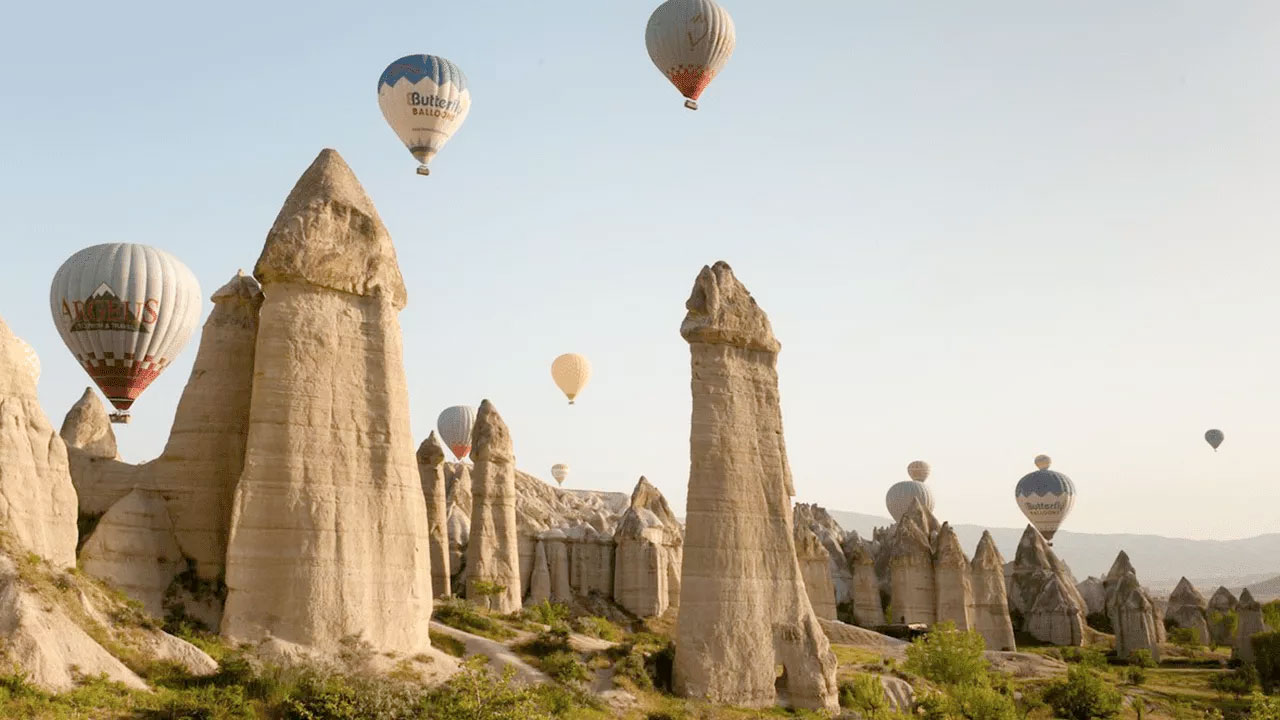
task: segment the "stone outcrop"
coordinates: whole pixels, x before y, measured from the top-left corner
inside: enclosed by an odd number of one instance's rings
[[[107,580],[131,597],[141,602],[146,612],[154,617],[163,617],[165,595],[174,578],[186,565],[174,532],[174,525],[163,497],[157,492],[138,488],[117,501],[101,519],[81,549],[80,560],[83,570],[90,575]]]
[[[1086,603],[1086,614],[1106,613],[1106,594],[1103,579],[1091,576],[1076,585],[1077,590]]]
[[[1136,650],[1148,650],[1157,661],[1160,655],[1159,645],[1164,639],[1164,629],[1162,620],[1149,596],[1141,586],[1127,553],[1121,551],[1103,582],[1106,593],[1106,611],[1116,637],[1116,650],[1119,657],[1126,658]]]
[[[1169,599],[1164,615],[1166,621],[1177,627],[1191,630],[1194,643],[1208,644],[1211,639],[1207,618],[1207,602],[1203,596],[1186,577],[1182,577]]]
[[[1247,588],[1241,592],[1236,610],[1238,617],[1238,627],[1234,645],[1233,657],[1245,663],[1255,663],[1255,655],[1251,640],[1253,635],[1268,631],[1260,605],[1254,598]]]
[[[451,595],[447,503],[447,493],[443,469],[445,457],[445,448],[436,432],[432,431],[419,447],[417,454],[418,469],[427,509],[430,549],[432,588],[435,597],[447,597]]]
[[[470,536],[466,552],[467,583],[466,588],[468,601],[501,613],[511,613],[521,609],[523,592],[516,521],[515,461],[510,433],[505,423],[491,403],[486,400],[481,403],[473,426],[472,455],[474,466],[472,471]],[[502,588],[494,594],[479,593],[477,584],[481,582]]]
[[[873,552],[864,541],[855,538],[855,542],[846,544],[846,556],[850,565],[852,580],[852,620],[860,627],[872,627],[882,625],[885,620],[880,594],[880,586],[875,573]]]
[[[1016,651],[1016,642],[1009,611],[1003,569],[1005,562],[989,532],[984,531],[971,564],[971,575],[974,603],[974,629],[983,636],[987,650]]]
[[[958,630],[967,631],[975,628],[974,599],[969,560],[965,554],[954,531],[948,523],[944,523],[938,533],[933,561],[936,596],[936,621],[941,622],[948,621],[953,623]]]
[[[1207,616],[1212,644],[1216,646],[1225,646],[1234,644],[1235,635],[1226,621],[1226,616],[1236,611],[1238,604],[1237,598],[1227,588],[1220,586],[1211,597],[1208,603]]]
[[[834,589],[836,606],[851,603],[853,599],[853,578],[850,563],[844,551],[846,534],[827,510],[815,504],[796,503],[793,513],[793,527],[809,529],[816,536],[828,553],[828,575]]]
[[[64,442],[55,432],[39,404],[34,376],[24,370],[27,366],[26,347],[0,318],[0,527],[24,548],[61,567],[74,567],[77,538],[77,509],[76,495],[69,472],[67,451]]]
[[[836,594],[829,567],[830,555],[816,535],[808,527],[796,527],[795,532],[796,553],[807,594],[814,612],[819,619],[828,620],[836,620]]]
[[[1028,525],[1020,541],[1008,578],[1008,602],[1011,615],[1021,619],[1022,627],[1015,626],[1015,630],[1025,630],[1043,642],[1061,645],[1082,645],[1085,635],[1085,602],[1078,591],[1067,567],[1052,551],[1043,537],[1033,526]]]
[[[571,529],[566,535],[572,542],[570,553],[570,585],[575,595],[581,597],[596,596],[606,599],[613,599],[615,568],[614,564],[615,550],[613,535],[602,533],[593,524],[583,524]]]
[[[896,525],[886,547],[881,551],[888,556],[888,569],[891,621],[897,623],[916,623],[933,624],[936,620],[937,590],[934,575],[932,551],[930,539],[916,522],[911,520],[911,511]]]
[[[260,309],[244,468],[235,490],[226,562],[227,599],[220,632],[232,642],[270,642],[320,653],[337,652],[343,639],[357,636],[377,651],[413,655],[427,650],[432,601],[427,510],[414,458],[398,313],[407,300],[391,239],[358,180],[336,152],[324,149],[293,188],[271,229],[255,269],[266,297]]]
[[[200,580],[217,581],[223,576],[234,489],[242,471],[247,438],[261,292],[256,279],[239,273],[211,295],[214,307],[204,325],[193,369],[179,402],[169,439],[160,457],[140,466],[120,461],[105,407],[90,388],[66,416],[60,433],[69,446],[72,476],[77,488],[81,515],[101,515],[136,488],[157,493],[163,498],[176,541],[190,569]]]
[[[664,497],[646,478],[641,477],[632,493],[629,506],[617,526],[614,536],[616,546],[614,588],[614,600],[626,610],[640,617],[659,616],[679,601],[679,581],[683,540],[682,529]]]
[[[836,661],[806,594],[794,546],[790,500],[794,493],[783,437],[776,368],[779,345],[765,315],[725,262],[702,270],[695,283],[680,332],[691,348],[692,382],[691,462],[686,519],[681,605],[677,623],[673,686],[678,695],[743,706],[771,706],[782,692],[791,705],[803,708],[837,710]]]

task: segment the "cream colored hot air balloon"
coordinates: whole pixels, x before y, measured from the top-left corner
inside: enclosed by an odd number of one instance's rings
[[[441,438],[455,455],[460,462],[470,453],[472,442],[472,432],[477,411],[472,407],[463,405],[448,407],[438,415],[437,428]]]
[[[417,172],[422,175],[429,175],[428,164],[466,119],[471,104],[465,76],[456,65],[441,56],[417,54],[405,56],[391,63],[380,76],[378,84],[378,102],[385,119],[419,164]]]
[[[713,0],[667,0],[652,13],[647,25],[645,39],[649,56],[656,66],[686,98],[685,106],[692,110],[697,110],[697,101],[702,92],[726,64],[735,47],[735,29],[728,12]]]
[[[591,365],[584,356],[574,353],[559,355],[552,363],[551,371],[554,382],[567,397],[570,405],[574,404],[576,396],[584,389],[591,376]]]
[[[41,373],[41,364],[38,356],[34,349],[25,341],[21,338],[15,336],[22,350],[25,361],[25,369],[31,377],[34,382],[38,383]]]
[[[558,484],[562,486],[570,471],[569,464],[554,464],[551,469],[551,474]]]
[[[925,483],[930,471],[929,465],[923,461],[914,461],[908,465],[909,480],[901,481],[891,486],[886,495],[886,506],[894,522],[899,522],[904,514],[910,509],[913,499],[919,499],[924,508],[930,512],[934,510],[934,501],[931,491]]]
[[[50,299],[53,321],[69,350],[118,411],[111,418],[113,422],[128,422],[128,411],[136,399],[172,362],[188,343],[201,315],[201,296],[198,282],[192,272],[173,255],[153,247],[126,243],[95,245],[75,253],[59,268],[52,282]]]

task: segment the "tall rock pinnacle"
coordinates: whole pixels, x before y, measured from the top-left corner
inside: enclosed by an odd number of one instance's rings
[[[428,518],[412,442],[398,311],[405,303],[404,287],[388,233],[356,178],[335,151],[324,150],[297,182],[270,232],[255,271],[263,286],[245,463],[235,494],[227,555],[227,597],[221,629],[223,636],[238,642],[277,640],[323,652],[337,651],[344,637],[358,636],[378,651],[414,654],[429,648],[428,627],[432,606]]]
[[[699,272],[680,331],[690,345],[692,370],[691,464],[673,685],[678,694],[723,703],[754,706],[773,705],[780,687],[795,707],[836,710],[835,658],[808,598],[797,558],[790,501],[794,493],[783,437],[776,368],[779,344],[765,315],[726,263],[720,262]]]
[[[467,600],[502,613],[516,612],[521,609],[522,588],[516,513],[515,460],[510,432],[495,408],[487,399],[479,407],[473,427],[472,456],[474,468],[471,474],[472,506],[469,543],[466,550]],[[502,588],[495,594],[480,593],[476,582],[489,583]]]

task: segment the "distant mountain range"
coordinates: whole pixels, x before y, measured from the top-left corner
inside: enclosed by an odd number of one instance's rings
[[[1054,550],[1072,569],[1079,581],[1090,575],[1104,576],[1121,550],[1127,552],[1143,584],[1156,594],[1168,594],[1182,576],[1187,576],[1207,598],[1221,584],[1238,594],[1245,585],[1261,602],[1280,596],[1280,532],[1244,539],[1224,541],[1183,539],[1141,534],[1100,534],[1059,531],[1054,538]],[[974,525],[952,525],[967,553],[972,554],[985,528],[989,529],[1006,561],[1012,561],[1024,528],[986,528]],[[853,530],[870,540],[873,528],[889,526],[892,521],[887,517],[844,511],[829,511],[845,531]]]

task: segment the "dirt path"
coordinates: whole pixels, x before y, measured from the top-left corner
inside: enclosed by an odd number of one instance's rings
[[[518,657],[508,646],[500,642],[466,632],[432,621],[429,627],[434,631],[448,635],[464,643],[466,655],[482,655],[490,659],[490,666],[500,674],[509,666],[515,668],[515,680],[523,684],[538,684],[550,682],[550,678]]]

